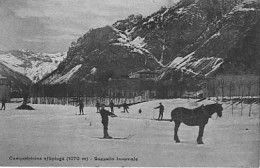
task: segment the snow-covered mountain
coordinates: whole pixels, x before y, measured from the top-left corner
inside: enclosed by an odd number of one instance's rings
[[[12,71],[17,72],[29,78],[34,83],[42,79],[43,77],[51,72],[56,69],[60,62],[64,60],[65,59],[67,54],[65,53],[50,54],[44,53],[35,53],[31,51],[27,50],[14,50],[10,51],[0,51],[0,63],[11,69]]]
[[[57,69],[47,76],[42,79],[39,83],[48,84],[54,84],[68,82],[73,82],[90,78],[96,80],[105,78],[125,76],[132,72],[148,68],[152,70],[161,69],[160,80],[172,80],[177,81],[180,79],[171,79],[175,73],[183,72],[192,77],[202,77],[209,76],[220,70],[235,73],[241,73],[248,72],[257,73],[257,68],[259,65],[259,40],[260,20],[259,22],[260,6],[258,0],[180,0],[180,2],[170,8],[163,7],[158,11],[146,17],[139,15],[132,15],[124,20],[117,21],[113,25],[90,30],[76,41],[72,43],[69,49],[67,58],[59,65]],[[92,68],[96,70],[95,77],[91,74]]]
[[[29,87],[32,83],[32,81],[27,77],[23,75],[22,74],[12,70],[5,65],[0,62],[0,76],[2,76],[7,77],[11,92],[11,95],[12,97],[21,96],[21,95],[29,90]]]
[[[196,40],[193,44],[187,45],[176,58],[164,68],[160,77],[162,79],[169,79],[170,77],[166,77],[170,72],[178,70],[193,77],[201,76],[202,77],[208,77],[213,75],[220,71],[223,73],[239,74],[244,73],[258,73],[260,62],[259,51],[260,39],[258,38],[260,34],[259,30],[260,28],[260,3],[256,0],[244,0],[233,8],[219,19],[211,23],[208,27]]]

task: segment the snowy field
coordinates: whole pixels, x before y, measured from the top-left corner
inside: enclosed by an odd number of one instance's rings
[[[189,127],[182,124],[179,131],[180,144],[176,144],[173,139],[173,134],[174,122],[150,120],[158,117],[158,110],[152,109],[162,102],[165,107],[164,119],[170,119],[170,113],[173,108],[180,106],[192,108],[198,106],[203,103],[209,104],[209,100],[195,104],[194,100],[178,99],[173,99],[169,100],[158,100],[130,106],[129,113],[121,113],[122,109],[115,108],[115,113],[119,116],[116,118],[110,118],[109,129],[110,135],[114,137],[126,137],[130,134],[135,135],[129,139],[117,139],[107,140],[98,138],[103,136],[103,128],[101,122],[101,118],[94,107],[85,107],[84,110],[87,115],[82,116],[74,114],[78,112],[78,108],[72,106],[50,105],[30,105],[37,110],[31,111],[26,111],[14,110],[20,104],[7,104],[7,111],[0,111],[0,166],[172,166],[176,167],[181,166],[223,166],[228,167],[232,166],[239,167],[259,167],[259,105],[254,104],[252,108],[253,114],[248,118],[249,107],[244,104],[243,116],[240,115],[240,105],[234,106],[234,113],[232,116],[230,104],[223,104],[224,109],[222,118],[217,118],[215,113],[206,126],[204,134],[204,145],[197,145],[196,140],[198,132],[198,127]],[[30,160],[13,160],[16,158],[26,158],[27,156]],[[137,113],[141,107],[142,113]],[[42,160],[32,160],[35,157]],[[96,156],[100,160],[95,160]],[[125,160],[118,160],[117,158]]]

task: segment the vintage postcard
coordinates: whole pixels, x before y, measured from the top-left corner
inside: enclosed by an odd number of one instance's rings
[[[259,140],[260,56],[260,0],[254,0],[48,0],[0,0],[0,167],[150,167],[259,167]]]

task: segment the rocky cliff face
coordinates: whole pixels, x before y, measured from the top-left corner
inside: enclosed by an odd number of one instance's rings
[[[159,79],[166,80],[173,78],[168,74],[174,74],[174,72],[181,72],[192,77],[203,77],[213,75],[217,70],[228,71],[233,73],[252,72],[256,73],[256,69],[259,61],[259,49],[255,46],[259,46],[259,41],[256,34],[259,34],[259,2],[255,0],[215,0],[182,0],[174,6],[167,8],[163,8],[149,16],[146,17],[131,15],[127,19],[118,21],[113,25],[91,30],[71,44],[67,54],[67,58],[59,65],[58,69],[43,79],[40,83],[49,84],[53,84],[83,80],[88,80],[92,79],[97,80],[112,77],[118,77],[127,75],[132,72],[145,68],[154,69],[160,69],[162,73]]]
[[[260,45],[259,37],[259,18],[260,4],[255,1],[244,1],[222,16],[222,18],[210,23],[206,30],[199,36],[193,44],[186,46],[175,60],[167,67],[163,71],[161,78],[164,78],[166,73],[173,70],[180,70],[187,74],[192,74],[193,77],[198,76],[204,77],[213,75],[217,72],[236,74],[247,73],[258,73],[259,63],[259,49],[256,48]]]

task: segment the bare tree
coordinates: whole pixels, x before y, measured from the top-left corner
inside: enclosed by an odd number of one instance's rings
[[[221,79],[220,84],[221,89],[222,99],[223,101],[224,95],[224,91],[225,83],[223,79]]]
[[[243,87],[244,80],[241,79],[239,85],[241,93],[240,96],[241,94],[241,99],[240,97],[241,101],[241,117],[243,114],[243,104],[244,90],[244,85]]]
[[[233,114],[233,109],[234,103],[232,97],[232,91],[234,88],[233,89],[233,85],[232,81],[230,81],[229,88],[229,100],[230,98],[229,102],[230,100],[232,107],[232,116]]]
[[[247,83],[248,95],[249,98],[251,98],[251,86],[252,88],[251,83]],[[251,116],[252,102],[250,101],[248,101],[250,105],[249,106],[249,118]]]

